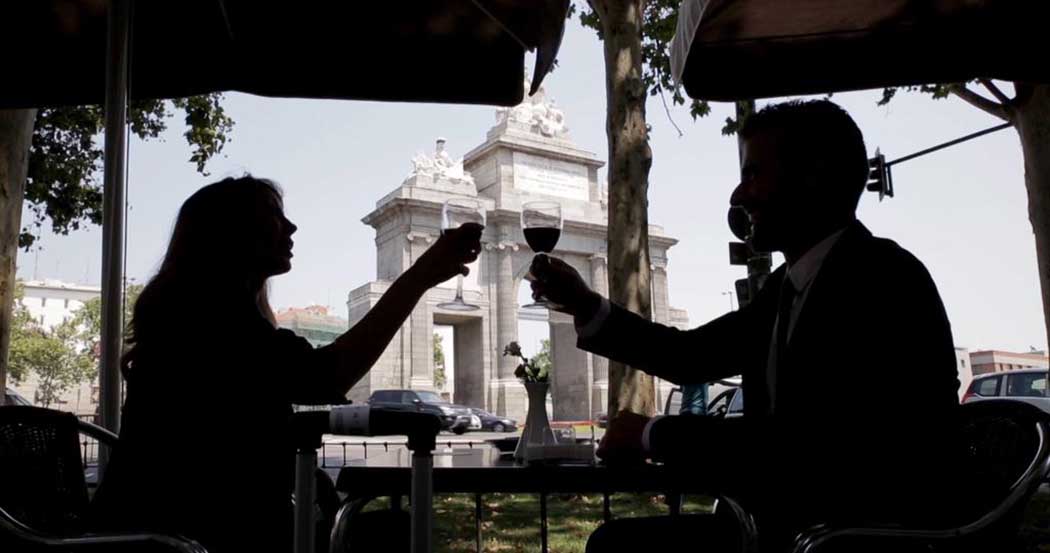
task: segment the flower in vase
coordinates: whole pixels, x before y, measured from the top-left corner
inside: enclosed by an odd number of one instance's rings
[[[511,356],[521,358],[521,362],[516,368],[514,373],[517,378],[525,383],[546,383],[549,379],[549,372],[535,362],[524,355],[518,342],[511,342],[504,347],[503,356]]]

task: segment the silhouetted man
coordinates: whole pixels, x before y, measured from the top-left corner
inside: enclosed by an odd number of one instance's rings
[[[951,418],[958,403],[954,349],[949,323],[935,285],[922,263],[894,242],[873,236],[854,216],[869,173],[863,135],[846,112],[827,100],[770,105],[750,117],[740,132],[743,140],[742,181],[732,193],[731,203],[747,210],[755,249],[783,252],[787,263],[776,270],[750,304],[692,330],[682,331],[649,321],[611,303],[590,290],[576,272],[560,260],[533,263],[534,288],[575,317],[581,348],[622,362],[677,384],[700,383],[741,374],[746,396],[743,419],[720,420],[688,415],[652,419],[626,413],[614,418],[598,452],[607,462],[637,461],[647,456],[664,461],[743,501],[757,515],[762,550],[784,550],[795,532],[818,522],[916,522],[945,511],[948,490]],[[628,551],[658,543],[729,545],[734,541],[724,528],[698,516],[619,520],[601,527],[590,539],[588,551]]]

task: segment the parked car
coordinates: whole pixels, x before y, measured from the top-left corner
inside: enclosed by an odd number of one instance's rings
[[[471,408],[471,411],[475,417],[479,418],[480,422],[480,429],[489,431],[500,432],[511,432],[517,430],[516,421],[508,418],[495,415],[479,408]]]
[[[470,427],[472,423],[472,414],[469,407],[451,404],[434,392],[417,390],[378,390],[372,393],[368,401],[369,405],[375,408],[386,409],[398,411],[414,411],[431,413],[440,416],[442,423],[442,429],[459,434],[465,433]]]
[[[14,405],[31,406],[34,404],[10,388],[5,388],[5,398],[4,405],[10,406]]]
[[[708,384],[706,405],[698,398],[689,399],[691,403],[690,411],[698,414],[703,413],[720,417],[728,415],[732,417],[742,416],[743,408],[743,398],[742,391],[738,399],[736,395],[741,386],[741,380],[738,376],[726,379],[715,381]],[[664,415],[677,415],[683,413],[683,391],[681,387],[675,387],[668,393],[664,406]],[[719,398],[729,401],[723,405]]]
[[[735,418],[743,416],[744,393],[742,387],[736,386],[729,387],[710,400],[707,407],[707,412],[708,416],[724,418]]]
[[[596,413],[593,420],[594,420],[598,428],[607,429],[608,425],[608,414],[605,412]]]
[[[1050,398],[1047,391],[1047,369],[1020,369],[1004,372],[975,376],[963,396],[962,403],[968,403],[992,399],[1008,399],[1026,402],[1038,407],[1044,411],[1050,413]]]

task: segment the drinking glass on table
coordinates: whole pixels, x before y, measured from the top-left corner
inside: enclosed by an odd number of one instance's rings
[[[545,256],[553,251],[560,237],[563,222],[560,203],[552,201],[532,201],[522,204],[521,222],[526,242],[533,251],[537,253],[537,257]],[[526,308],[549,308],[552,304],[543,297],[538,297],[535,302],[522,306]],[[534,278],[530,271],[523,277],[531,282]]]
[[[486,220],[484,207],[478,200],[467,198],[452,198],[443,203],[441,218],[441,233],[455,229],[464,224],[473,223],[485,226]],[[457,277],[456,295],[452,301],[440,303],[436,307],[452,311],[474,311],[481,308],[477,305],[465,302],[463,298],[463,274]]]

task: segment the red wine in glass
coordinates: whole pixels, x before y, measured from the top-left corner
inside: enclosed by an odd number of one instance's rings
[[[521,217],[522,227],[525,239],[530,248],[539,255],[546,255],[553,251],[559,239],[563,223],[560,204],[552,201],[534,201],[523,203]],[[522,306],[526,308],[547,308],[552,306],[545,298],[539,297],[534,303]],[[528,280],[534,280],[530,272],[524,276]]]
[[[561,228],[534,227],[524,229],[524,233],[526,241],[531,249],[537,253],[551,253],[559,240]]]

